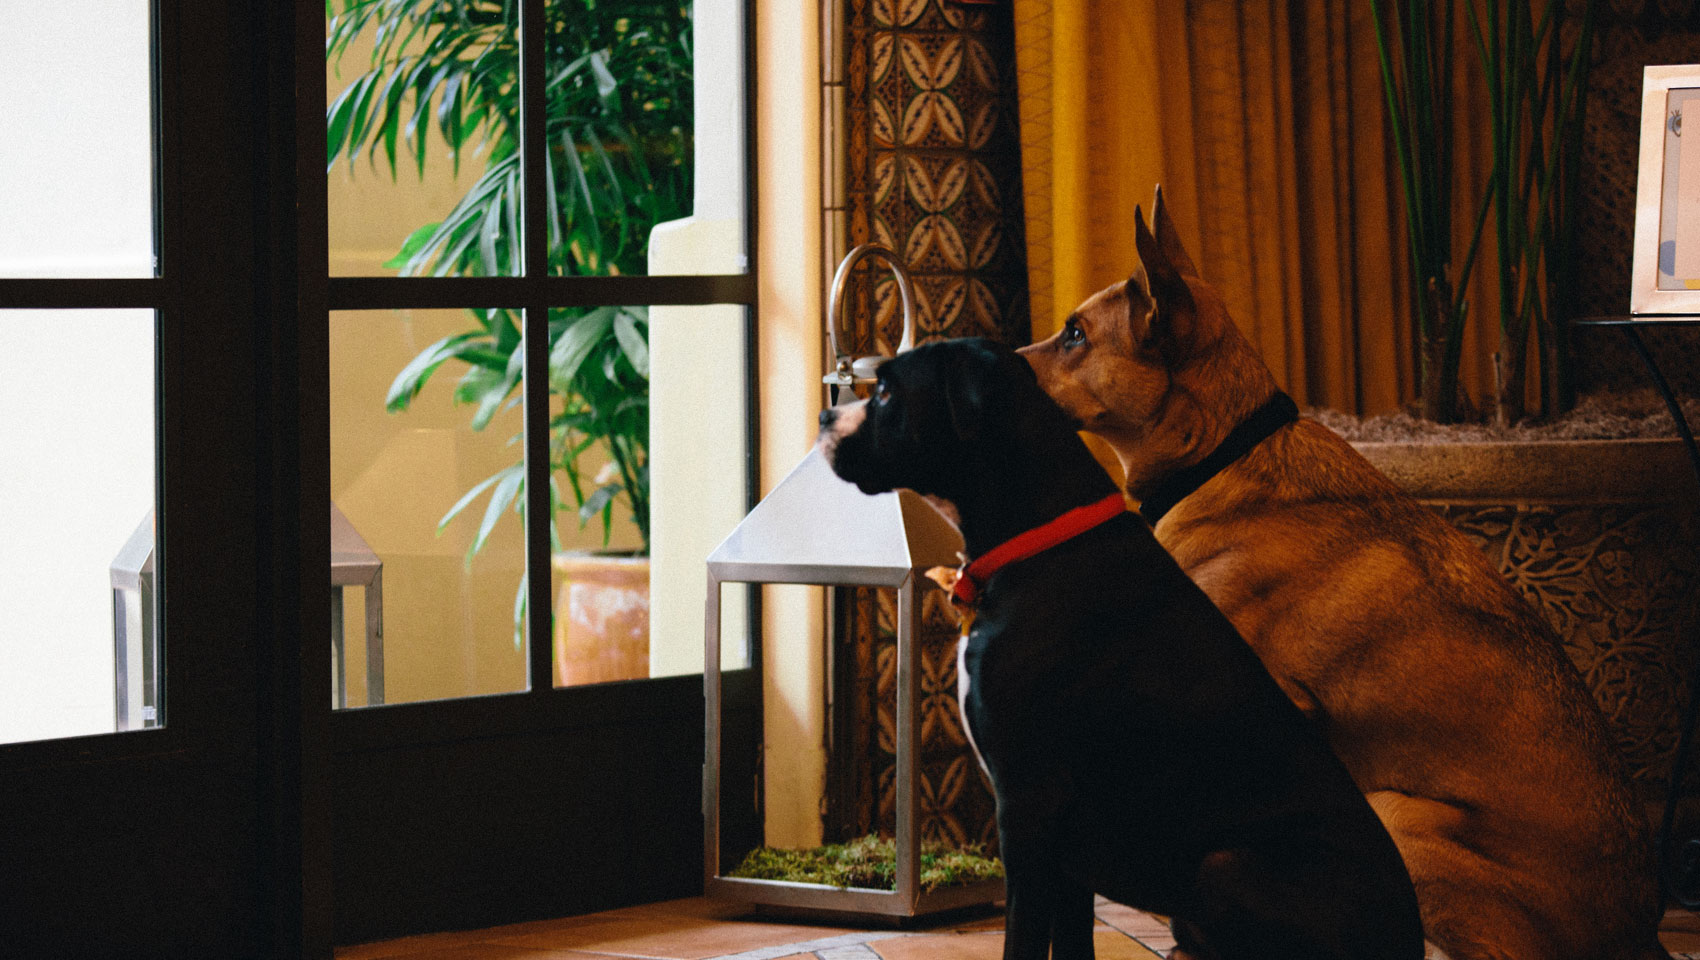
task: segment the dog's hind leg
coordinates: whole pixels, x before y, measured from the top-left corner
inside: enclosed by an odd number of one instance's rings
[[[1660,903],[1631,863],[1612,862],[1597,850],[1578,846],[1569,870],[1517,868],[1505,851],[1531,849],[1540,838],[1522,838],[1473,820],[1467,811],[1428,799],[1381,790],[1367,796],[1399,848],[1422,905],[1425,935],[1452,960],[1635,960],[1667,956],[1656,939]],[[1457,837],[1511,836],[1496,852],[1473,849]],[[1533,859],[1538,864],[1563,863],[1559,854],[1551,851]]]
[[[1204,934],[1197,926],[1182,918],[1176,917],[1171,920],[1171,929],[1176,941],[1176,946],[1169,956],[1168,960],[1220,960],[1219,955],[1208,942]]]
[[[1318,840],[1313,837],[1275,855],[1251,849],[1218,850],[1206,856],[1199,867],[1196,887],[1198,910],[1186,917],[1223,960],[1421,960],[1423,943],[1415,899],[1404,876],[1386,877],[1358,868],[1353,860],[1334,857],[1306,857],[1304,848]]]

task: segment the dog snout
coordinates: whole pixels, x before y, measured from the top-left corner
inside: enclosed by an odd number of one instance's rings
[[[829,463],[835,463],[838,446],[841,440],[858,429],[863,422],[866,405],[865,400],[823,410],[819,416],[820,429],[817,442],[825,455]]]
[[[821,416],[822,428],[831,435],[840,439],[853,433],[860,428],[866,417],[867,409],[867,401],[859,401],[824,410]]]

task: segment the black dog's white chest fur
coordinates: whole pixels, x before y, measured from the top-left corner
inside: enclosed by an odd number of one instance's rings
[[[969,704],[972,687],[972,676],[968,664],[968,655],[970,643],[970,633],[964,632],[959,638],[957,646],[957,696],[960,716],[964,733],[980,767],[990,777],[990,771],[975,739]]]

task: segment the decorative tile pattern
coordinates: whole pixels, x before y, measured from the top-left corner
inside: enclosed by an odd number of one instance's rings
[[[1006,7],[963,6],[949,0],[850,0],[847,66],[849,244],[878,241],[901,254],[917,282],[919,324],[924,338],[982,335],[1025,344],[1028,334],[1018,123],[1012,72],[1013,27]],[[854,282],[849,327],[862,346],[889,352],[902,336],[895,287],[882,267],[873,264]]]
[[[1012,18],[1008,5],[963,5],[950,0],[849,0],[846,69],[848,245],[876,241],[901,254],[916,284],[917,341],[985,335],[1018,345],[1030,340]],[[938,591],[927,591],[924,610],[919,791],[924,838],[995,844],[994,804],[962,732],[955,699],[955,624]],[[830,762],[851,769],[834,804],[851,812],[851,834],[894,829],[895,594],[868,590],[851,593],[848,622],[853,666],[847,677],[852,743]],[[849,286],[845,323],[854,351],[890,353],[901,340],[903,323],[896,285],[882,264],[864,266]]]

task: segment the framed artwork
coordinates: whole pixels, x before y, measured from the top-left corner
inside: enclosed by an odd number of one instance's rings
[[[1632,269],[1630,314],[1640,316],[1700,315],[1700,64],[1645,67]]]

